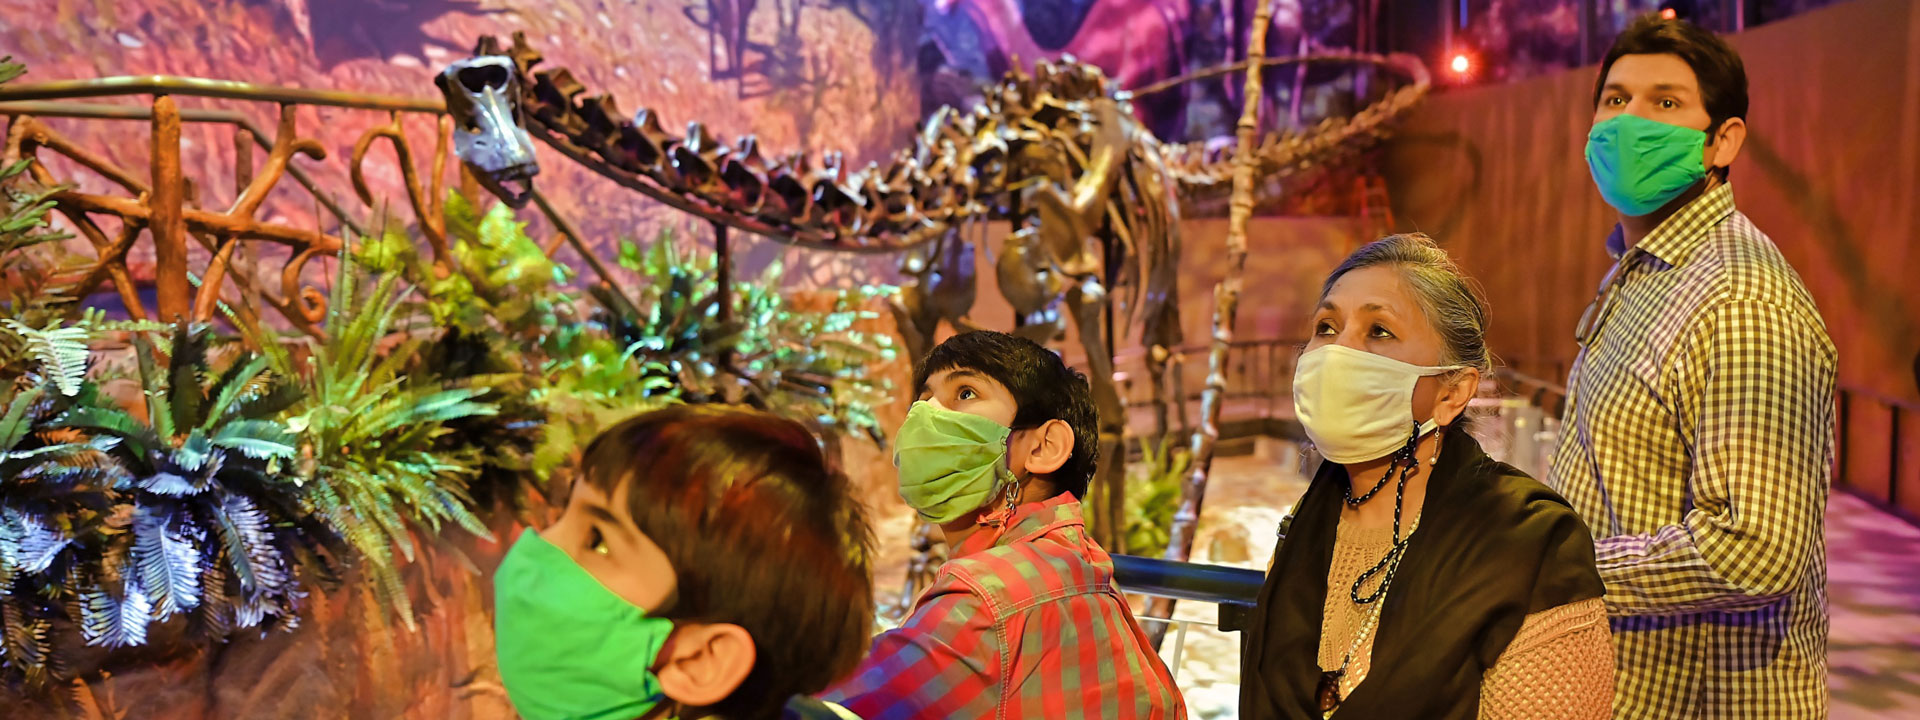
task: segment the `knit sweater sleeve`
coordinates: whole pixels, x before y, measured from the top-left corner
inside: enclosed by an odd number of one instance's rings
[[[1516,636],[1482,680],[1479,716],[1482,720],[1604,720],[1611,716],[1614,658],[1605,606],[1600,597],[1550,608],[1527,616]]]

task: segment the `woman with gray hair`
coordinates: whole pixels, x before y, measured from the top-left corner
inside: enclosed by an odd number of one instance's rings
[[[1458,268],[1428,236],[1394,235],[1361,247],[1327,277],[1293,381],[1297,416],[1324,462],[1298,505],[1288,533],[1275,553],[1243,660],[1242,718],[1607,718],[1611,707],[1612,649],[1590,532],[1562,498],[1514,468],[1489,458],[1464,428],[1464,412],[1492,364],[1484,337],[1486,306]]]

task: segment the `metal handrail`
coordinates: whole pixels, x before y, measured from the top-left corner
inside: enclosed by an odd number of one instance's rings
[[[433,114],[446,113],[444,100],[437,98],[420,98],[254,84],[243,82],[181,76],[150,75],[146,76],[121,76],[0,86],[0,102],[58,100],[130,95],[174,95],[312,105]]]
[[[1266,575],[1259,571],[1236,567],[1172,561],[1129,555],[1114,555],[1115,581],[1123,591],[1147,595],[1222,604],[1255,605]]]
[[[1266,578],[1263,572],[1243,568],[1172,561],[1129,555],[1113,555],[1114,581],[1122,592],[1216,604],[1219,619],[1214,623],[1188,618],[1142,615],[1137,618],[1140,622],[1168,624],[1174,631],[1174,646],[1169,664],[1172,672],[1177,680],[1185,649],[1188,627],[1197,625],[1223,632],[1244,632],[1253,624],[1257,600]],[[1243,652],[1248,636],[1242,635],[1240,641]]]

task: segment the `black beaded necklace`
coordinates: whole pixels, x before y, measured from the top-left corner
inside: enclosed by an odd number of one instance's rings
[[[1352,506],[1357,506],[1376,494],[1394,474],[1395,469],[1400,470],[1396,488],[1392,547],[1374,566],[1359,576],[1350,588],[1350,598],[1354,603],[1362,605],[1373,603],[1381,598],[1396,572],[1410,539],[1401,536],[1405,486],[1419,467],[1415,452],[1420,435],[1419,424],[1415,422],[1407,444],[1394,455],[1380,481],[1369,491],[1356,500],[1351,496],[1351,481],[1347,490],[1347,503]],[[1381,575],[1381,582],[1372,593],[1362,596],[1361,589],[1368,579]]]
[[[1356,507],[1377,493],[1393,475],[1396,468],[1400,469],[1396,490],[1396,501],[1394,515],[1394,537],[1392,547],[1380,561],[1356,579],[1350,590],[1350,598],[1355,604],[1364,605],[1379,601],[1391,584],[1406,548],[1410,542],[1410,537],[1402,538],[1400,533],[1406,483],[1419,466],[1415,452],[1419,436],[1418,422],[1415,424],[1407,445],[1394,455],[1381,479],[1373,488],[1356,500],[1351,493],[1351,479],[1346,492],[1346,503]],[[1340,691],[1340,683],[1352,658],[1351,651],[1339,670],[1322,671],[1316,690],[1318,707],[1325,717],[1330,717],[1343,701]],[[1367,579],[1377,574],[1382,574],[1381,582],[1374,592],[1364,597],[1360,593],[1360,589]]]

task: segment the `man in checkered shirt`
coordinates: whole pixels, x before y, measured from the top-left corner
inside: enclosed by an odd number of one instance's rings
[[[1827,705],[1824,510],[1833,453],[1835,351],[1811,297],[1769,238],[1737,211],[1727,173],[1746,136],[1747,83],[1741,58],[1722,40],[1684,21],[1647,17],[1619,36],[1601,66],[1587,156],[1597,188],[1621,216],[1606,245],[1617,261],[1575,332],[1581,348],[1569,379],[1563,435],[1549,478],[1592,527],[1616,646],[1615,714],[1619,718],[1825,718]]]

